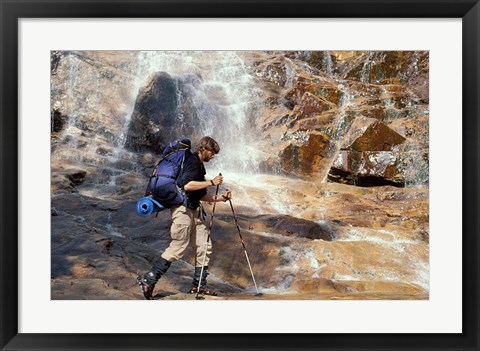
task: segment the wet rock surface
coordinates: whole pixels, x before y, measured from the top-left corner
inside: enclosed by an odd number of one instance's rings
[[[428,155],[428,125],[421,122],[428,114],[428,53],[420,52],[335,52],[257,53],[244,53],[245,60],[251,64],[253,72],[264,86],[269,86],[260,96],[259,103],[260,127],[266,137],[262,146],[271,154],[265,161],[265,168],[309,178],[353,184],[352,179],[370,177],[374,185],[428,184],[427,163],[419,154]],[[333,162],[353,162],[360,156],[350,150],[367,152],[382,151],[394,151],[398,166],[393,175],[385,174],[381,168],[370,167],[366,175],[362,168],[331,167]],[[370,186],[371,180],[354,184],[358,186]],[[338,160],[340,150],[348,152]],[[416,127],[405,128],[405,123]],[[279,164],[271,162],[280,158]],[[298,170],[293,170],[293,165],[298,166]],[[323,136],[320,144],[319,135]]]
[[[301,192],[304,202],[298,201],[284,204],[291,207],[283,214],[278,212],[267,215],[265,210],[248,205],[248,201],[255,201],[272,196],[268,190],[250,192],[249,200],[243,198],[240,190],[234,202],[238,220],[257,284],[264,295],[260,299],[387,298],[428,298],[427,283],[428,273],[423,265],[428,265],[428,191],[404,190],[393,187],[379,190],[372,188],[359,192],[350,185],[310,185],[309,191]],[[101,200],[83,195],[79,193],[56,195],[52,199],[52,296],[56,299],[136,299],[142,297],[135,283],[136,275],[145,272],[168,244],[170,219],[167,211],[161,212],[157,218],[141,218],[134,211],[136,197],[120,197],[116,200]],[[216,299],[254,298],[254,286],[233,217],[227,205],[218,204],[211,237],[215,250],[210,265],[209,285],[220,293]],[[175,263],[161,280],[156,291],[160,299],[190,298],[186,294],[190,287],[193,270],[190,250],[183,260]],[[287,184],[280,178],[266,176],[256,181],[279,182],[284,191]],[[290,182],[287,192],[297,192],[297,182]],[[232,181],[232,189],[242,185]],[[323,194],[312,197],[312,192]],[[264,208],[271,208],[267,202]]]
[[[342,52],[300,53],[264,52],[241,52],[225,61],[211,53],[200,53],[197,66],[180,71],[164,66],[153,69],[139,64],[139,52],[52,52],[51,218],[52,226],[52,299],[143,299],[134,278],[146,271],[169,243],[170,216],[167,209],[155,217],[144,218],[135,213],[135,203],[143,195],[148,177],[158,159],[158,150],[174,136],[188,134],[194,140],[198,133],[209,133],[225,140],[225,147],[213,166],[221,167],[226,187],[234,192],[233,204],[261,297],[257,297],[243,247],[228,203],[217,205],[212,232],[214,251],[210,266],[209,285],[220,294],[209,299],[429,299],[428,124],[428,52],[388,53]],[[155,289],[156,300],[195,299],[188,293],[193,275],[192,256],[189,250],[183,260],[174,263]],[[244,97],[248,103],[239,103],[227,89],[216,71],[219,64],[232,64],[232,70],[245,72],[246,78],[231,77],[236,87],[255,85]],[[240,111],[245,120],[221,124],[234,111]],[[227,140],[239,139],[248,134],[238,149],[228,145]],[[233,171],[237,164],[245,165],[249,173]],[[219,172],[207,166],[207,179]],[[245,151],[256,158],[238,158]],[[230,163],[222,163],[221,154],[231,158]],[[212,213],[212,206],[206,204],[207,213]]]

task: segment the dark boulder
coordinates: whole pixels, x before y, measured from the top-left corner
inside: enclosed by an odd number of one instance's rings
[[[175,139],[192,134],[194,125],[193,121],[196,119],[196,108],[193,106],[192,95],[195,91],[191,84],[197,84],[197,80],[189,79],[182,77],[174,77],[165,72],[157,72],[152,76],[147,84],[140,91],[137,97],[131,119],[127,134],[126,147],[133,151],[151,151],[157,153],[161,152],[167,143]]]

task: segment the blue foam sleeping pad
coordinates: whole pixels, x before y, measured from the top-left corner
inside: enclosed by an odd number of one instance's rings
[[[142,197],[136,204],[136,209],[138,214],[145,217],[162,210],[165,208],[159,203],[152,198],[152,196]]]

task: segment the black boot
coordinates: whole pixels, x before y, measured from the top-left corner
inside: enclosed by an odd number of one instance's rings
[[[203,295],[217,296],[216,292],[210,289],[206,288],[207,283],[206,280],[207,276],[209,275],[208,270],[208,266],[204,267],[200,286],[200,289],[199,293]],[[190,293],[192,294],[197,293],[199,284],[202,267],[196,267],[192,283],[192,288],[190,289]]]
[[[161,257],[154,263],[150,271],[149,271],[144,274],[143,278],[137,276],[137,284],[139,285],[144,296],[148,300],[153,300],[153,292],[155,285],[161,277],[162,275],[166,273],[172,262],[168,261]]]

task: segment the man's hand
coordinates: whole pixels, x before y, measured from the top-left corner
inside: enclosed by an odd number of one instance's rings
[[[224,200],[224,202],[225,202],[232,199],[232,195],[231,191],[226,191],[228,192],[225,192],[222,196]]]
[[[211,180],[212,185],[215,186],[221,185],[223,182],[223,176],[217,176]]]

